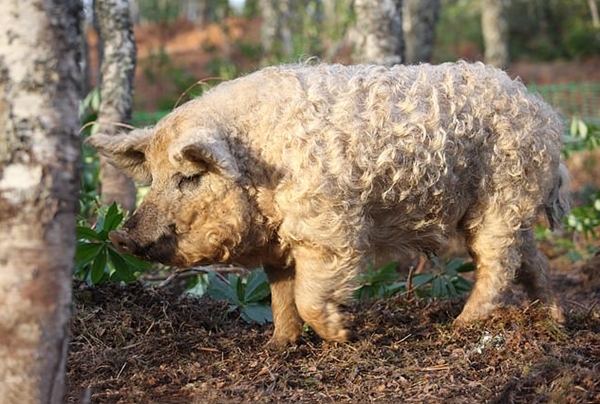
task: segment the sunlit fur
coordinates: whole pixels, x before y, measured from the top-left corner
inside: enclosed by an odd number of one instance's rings
[[[563,127],[560,117],[545,103],[498,69],[478,64],[457,63],[439,65],[397,66],[390,69],[378,66],[302,65],[271,67],[218,86],[201,97],[182,105],[141,136],[148,162],[142,166],[151,172],[125,167],[129,173],[141,179],[169,173],[188,170],[193,155],[202,154],[214,181],[223,181],[223,189],[234,186],[240,189],[221,199],[221,191],[211,194],[211,206],[217,203],[220,214],[203,214],[207,206],[202,194],[176,202],[169,215],[176,221],[199,221],[182,225],[191,230],[182,244],[183,254],[202,259],[193,249],[206,244],[206,228],[214,228],[214,239],[227,246],[228,260],[264,264],[271,281],[275,319],[275,346],[297,339],[303,318],[325,339],[344,341],[350,336],[338,307],[350,297],[359,271],[374,262],[384,262],[415,250],[433,254],[457,233],[463,236],[477,266],[477,283],[457,323],[469,322],[487,316],[512,280],[522,283],[531,297],[550,305],[556,318],[562,315],[552,296],[547,279],[547,264],[535,245],[531,227],[541,207],[556,224],[569,209],[564,189],[569,176],[559,160]],[[122,165],[123,147],[118,148],[100,135],[90,142],[113,156],[116,163]],[[153,184],[154,198],[172,198],[165,184]]]

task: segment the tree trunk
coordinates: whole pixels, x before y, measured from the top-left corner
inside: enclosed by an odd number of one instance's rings
[[[402,0],[382,0],[378,1],[366,0],[355,0],[354,6],[356,16],[355,37],[354,41],[355,47],[354,61],[361,63],[372,63],[390,66],[403,62],[404,46],[402,27]]]
[[[590,9],[590,11],[592,18],[592,24],[594,28],[600,28],[600,19],[597,5],[595,0],[588,0],[588,4]]]
[[[259,3],[263,20],[261,28],[261,43],[263,50],[265,60],[270,61],[290,58],[293,53],[293,48],[291,8],[290,0],[260,0]]]
[[[80,31],[82,14],[81,3],[77,0],[34,0],[26,1],[0,0],[0,139],[0,404],[62,403],[65,390],[65,366],[67,358],[72,274],[75,240],[76,211],[78,206],[79,173],[78,105],[81,81],[79,63],[82,36]]]
[[[485,51],[484,58],[486,63],[501,68],[507,68],[509,59],[508,44],[508,23],[506,17],[506,0],[481,0],[481,9],[482,27]]]
[[[403,28],[405,43],[405,58],[404,63],[411,64],[415,64],[421,62],[429,62],[431,58],[433,51],[435,39],[435,27],[439,16],[440,4],[440,0],[404,0],[403,17]]]
[[[103,44],[100,85],[101,101],[99,109],[97,131],[109,134],[122,130],[117,124],[130,122],[133,102],[133,84],[136,56],[136,51],[129,9],[129,0],[95,0],[94,7],[94,13],[98,23],[99,35]],[[136,203],[136,191],[135,184],[120,171],[110,164],[107,159],[100,156],[101,170],[102,198],[104,203],[109,204],[117,201],[125,210],[134,211]]]

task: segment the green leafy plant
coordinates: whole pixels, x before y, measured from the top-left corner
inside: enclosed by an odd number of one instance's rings
[[[573,208],[567,217],[566,224],[567,229],[571,231],[575,231],[583,234],[585,238],[593,238],[597,237],[596,230],[600,225],[600,191],[596,191],[581,196],[585,199],[584,203]],[[595,150],[600,147],[600,127],[596,125],[588,124],[575,116],[571,122],[569,134],[567,137],[563,150],[563,154],[567,157],[577,152]]]
[[[366,271],[362,273],[359,279],[359,283],[362,285],[356,292],[356,297],[359,299],[368,299],[377,297],[381,298],[391,296],[401,291],[406,291],[406,281],[399,281],[399,274],[396,263],[392,262],[380,268],[374,268],[373,266],[369,266]]]
[[[85,129],[81,132],[81,149],[82,163],[81,186],[79,201],[79,209],[80,215],[87,218],[90,217],[98,205],[99,197],[99,186],[100,166],[98,157],[96,151],[89,147],[83,145],[83,140],[89,136],[92,127],[92,123],[97,119],[100,102],[100,92],[97,87],[89,92],[87,96],[81,101],[79,108],[79,115]]]
[[[434,259],[435,267],[442,267],[440,270],[412,275],[406,280],[400,280],[396,263],[391,263],[377,269],[370,268],[362,274],[359,280],[362,286],[356,292],[357,298],[361,299],[389,297],[398,293],[408,293],[413,290],[420,297],[453,297],[471,290],[472,283],[460,274],[473,271],[474,267],[472,262],[459,259],[453,259],[442,266]]]
[[[460,274],[474,271],[474,266],[473,262],[464,260],[459,258],[455,258],[445,264],[440,271],[435,272],[415,274],[412,278],[412,287],[419,296],[436,297],[454,297],[467,292],[471,290],[472,283]]]
[[[136,280],[142,272],[150,269],[150,264],[140,260],[129,254],[123,254],[116,250],[109,240],[108,235],[110,231],[119,229],[124,217],[123,213],[116,204],[112,204],[108,209],[100,209],[96,222],[91,228],[82,224],[76,228],[77,239],[75,257],[75,276],[89,284],[97,284],[105,281],[128,282]]]
[[[587,203],[581,206],[574,207],[567,217],[567,228],[570,230],[579,232],[583,234],[585,238],[597,238],[596,230],[600,225],[600,190],[589,196]]]
[[[229,307],[228,312],[239,311],[242,318],[248,323],[255,322],[261,324],[274,321],[269,303],[270,291],[268,280],[264,271],[252,271],[246,280],[241,276],[229,273],[226,279],[214,272],[209,273],[209,284],[207,290],[209,296],[214,299],[229,301]]]
[[[570,124],[569,133],[566,137],[563,152],[564,157],[568,157],[574,153],[587,150],[589,151],[597,149],[600,145],[600,126],[589,124],[577,117],[573,117]]]

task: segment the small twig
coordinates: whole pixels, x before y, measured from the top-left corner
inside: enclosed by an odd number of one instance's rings
[[[409,268],[409,272],[407,278],[406,297],[409,298],[413,291],[413,276],[415,273],[419,274],[423,272],[423,269],[427,261],[426,257],[422,254],[419,254],[419,260],[416,269],[412,264]]]
[[[202,347],[198,347],[194,349],[196,349],[203,352],[217,353],[221,353],[220,352],[218,349],[212,348]]]
[[[90,121],[81,127],[79,131],[80,135],[87,127],[98,124],[99,125],[111,125],[115,126],[132,130],[136,128],[135,127],[129,124],[120,122],[112,122],[94,121]]]
[[[218,80],[225,81],[226,79],[222,77],[218,77],[214,76],[216,77],[208,77],[197,81],[184,90],[175,103],[174,108],[178,107],[183,97],[190,91],[195,87],[201,85],[205,85],[208,80]]]
[[[425,265],[427,262],[427,258],[424,254],[420,254],[419,257],[419,262],[418,264],[415,272],[418,274],[422,273]]]
[[[206,274],[211,272],[215,272],[219,274],[226,274],[230,273],[239,274],[243,274],[248,272],[248,270],[242,267],[236,266],[229,266],[225,267],[217,266],[200,266],[198,267],[193,267],[181,269],[177,270],[166,278],[163,282],[162,282],[157,286],[160,288],[164,287],[170,284],[177,279],[185,278],[200,275]]]
[[[127,362],[125,362],[118,373],[116,377],[116,379],[120,379],[119,378],[127,365]]]
[[[413,289],[413,275],[415,268],[412,264],[409,268],[409,271],[407,277],[406,296],[408,299],[412,293]]]
[[[587,319],[591,316],[592,312],[596,305],[597,305],[598,301],[594,301],[592,305],[589,308],[589,309],[586,314],[585,318]]]

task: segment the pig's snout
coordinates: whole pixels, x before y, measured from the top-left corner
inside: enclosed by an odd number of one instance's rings
[[[108,236],[112,244],[122,253],[136,254],[137,244],[131,239],[126,231],[120,230],[122,231],[111,231]]]
[[[139,239],[136,231],[131,231],[127,226],[124,229],[110,232],[108,236],[111,242],[119,252],[131,254],[149,261],[157,261],[169,265],[179,265],[180,263],[176,257],[177,241],[173,229],[170,228],[155,239],[147,240]]]

